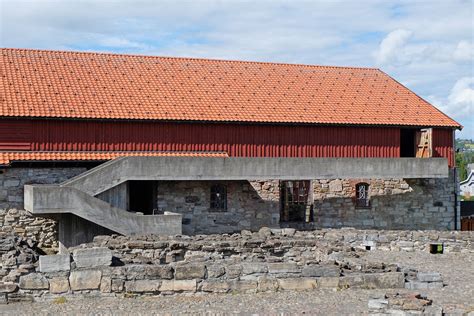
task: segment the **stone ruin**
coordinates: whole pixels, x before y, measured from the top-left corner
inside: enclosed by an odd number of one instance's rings
[[[93,242],[69,249],[69,254],[43,256],[34,243],[19,237],[5,235],[0,243],[1,263],[0,301],[4,303],[22,301],[48,300],[60,296],[80,295],[85,296],[127,296],[184,294],[202,295],[208,293],[249,293],[286,290],[309,290],[319,288],[346,289],[423,289],[443,286],[442,276],[437,272],[427,273],[389,263],[371,262],[364,260],[361,255],[374,249],[389,251],[427,251],[433,243],[442,244],[445,251],[474,252],[473,241],[474,234],[453,232],[363,231],[351,229],[307,231],[263,228],[258,232],[243,231],[239,234],[184,236],[97,236]]]

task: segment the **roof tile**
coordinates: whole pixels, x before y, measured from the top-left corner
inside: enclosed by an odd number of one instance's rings
[[[460,128],[459,124],[389,76],[378,69],[287,64],[164,57],[18,49],[1,49],[0,71],[2,75],[0,116],[99,119],[224,121],[254,122],[389,125],[441,126]]]
[[[76,152],[68,151],[19,151],[0,151],[0,165],[10,165],[12,162],[19,161],[25,162],[32,161],[98,161],[109,160],[120,157],[141,156],[166,157],[166,156],[173,157],[220,157],[224,158],[229,156],[224,152],[173,152],[165,151],[161,152],[155,151],[106,151],[80,151]]]

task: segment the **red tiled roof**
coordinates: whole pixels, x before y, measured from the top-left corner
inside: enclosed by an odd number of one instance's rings
[[[459,124],[380,70],[376,69],[234,61],[74,52],[30,50],[22,49],[1,49],[1,101],[0,116],[17,117],[50,117],[96,119],[184,120],[203,121],[271,122],[337,124],[442,126],[460,128]]]
[[[220,157],[224,158],[229,156],[224,152],[147,152],[129,151],[125,152],[113,151],[103,152],[85,151],[77,152],[65,151],[61,152],[39,151],[29,152],[25,151],[1,152],[0,150],[0,165],[8,165],[12,162],[19,161],[85,161],[104,161],[113,159],[118,157],[133,156],[155,156],[186,157]]]

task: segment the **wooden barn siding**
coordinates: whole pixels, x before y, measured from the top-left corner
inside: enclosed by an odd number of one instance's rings
[[[454,131],[451,129],[443,129],[439,128],[437,129],[433,129],[432,141],[433,153],[433,157],[443,157],[448,158],[448,163],[450,167],[455,166],[455,161],[453,143],[453,135]]]
[[[229,124],[210,124],[158,123],[142,122],[138,123],[116,122],[107,123],[62,121],[45,121],[34,124],[32,150],[62,150],[123,151],[128,150],[189,151],[225,151],[231,156],[268,157],[399,157],[399,132],[397,128],[355,127],[289,126]]]
[[[54,120],[1,120],[0,126],[11,126],[7,128],[0,128],[0,143],[16,142],[26,140],[29,150],[42,151],[193,151],[226,151],[230,156],[251,157],[399,157],[399,128],[389,127],[301,126],[238,124],[131,122],[113,122]],[[433,137],[434,152],[437,156],[448,157],[452,156],[452,137],[452,129],[439,129],[434,132]],[[9,130],[12,126],[17,136],[9,135]],[[9,149],[7,145],[2,149]]]

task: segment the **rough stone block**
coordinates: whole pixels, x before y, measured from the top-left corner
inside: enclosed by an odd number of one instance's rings
[[[443,287],[443,283],[441,282],[426,282],[414,281],[410,281],[405,283],[405,288],[413,290],[432,289],[437,288],[441,288]]]
[[[263,263],[243,263],[242,266],[242,274],[245,275],[263,273],[267,273],[268,271],[267,265]]]
[[[301,271],[300,270],[296,263],[269,263],[268,266],[268,272],[271,274],[277,274],[294,273],[298,273]]]
[[[234,279],[239,278],[242,272],[242,267],[241,265],[233,264],[235,265],[226,266],[225,269],[225,273],[228,279]]]
[[[172,279],[174,274],[173,268],[171,266],[165,265],[148,265],[144,266],[141,266],[144,271],[145,271],[145,275],[150,278],[167,279]]]
[[[272,291],[270,292],[277,291],[279,287],[279,285],[278,281],[276,278],[266,277],[268,276],[263,276],[258,278],[258,292],[265,292]]]
[[[303,276],[308,277],[335,277],[340,275],[340,268],[337,266],[333,264],[334,265],[312,265],[303,267],[302,274]]]
[[[131,293],[138,292],[136,293],[149,292],[157,292],[160,290],[161,282],[160,280],[136,280],[132,281],[126,281],[125,284],[125,290],[128,292],[133,292]]]
[[[124,281],[120,279],[112,279],[111,286],[112,293],[113,292],[122,292],[124,288]]]
[[[159,288],[160,292],[196,292],[197,286],[197,281],[195,280],[164,280]]]
[[[339,286],[339,277],[320,277],[317,279],[318,287],[323,288],[338,288]]]
[[[73,251],[73,258],[77,268],[88,268],[104,266],[110,266],[112,262],[112,252],[107,248],[104,247],[100,248],[93,248],[77,249]]]
[[[69,291],[69,282],[68,278],[64,277],[55,277],[49,280],[50,286],[50,292],[54,294],[56,294],[65,293]]]
[[[102,272],[97,270],[84,270],[80,271],[73,271],[69,277],[69,281],[71,290],[75,291],[80,290],[98,289],[100,285],[102,274]]]
[[[20,276],[19,283],[19,287],[22,289],[36,290],[49,289],[49,283],[47,279],[42,274],[36,273],[31,273],[27,275]]]
[[[417,279],[422,282],[438,282],[442,281],[442,278],[440,273],[434,272],[418,272],[417,275]]]
[[[371,289],[380,289],[401,288],[405,288],[404,274],[400,272],[391,272],[387,273],[358,274],[341,277],[339,283],[340,287],[360,288]]]
[[[70,257],[69,253],[64,255],[52,255],[40,256],[39,259],[39,271],[42,272],[53,272],[66,271],[70,271]]]
[[[100,291],[103,293],[111,293],[112,289],[111,288],[111,281],[112,281],[110,277],[105,277],[103,276],[101,280],[100,287]]]
[[[317,283],[316,279],[308,278],[283,278],[285,279],[280,279],[278,280],[279,284],[279,288],[285,290],[306,290],[313,289],[317,287]]]
[[[233,291],[245,293],[254,293],[257,291],[258,283],[257,281],[247,280],[235,280],[230,283],[232,292]]]
[[[368,302],[368,309],[374,311],[382,310],[388,307],[388,300],[384,299],[370,299]]]
[[[0,282],[0,293],[10,293],[14,292],[18,289],[18,285],[14,283],[10,283]]]
[[[201,290],[205,292],[220,293],[225,293],[229,292],[231,288],[230,284],[226,281],[203,281],[201,284]]]
[[[221,265],[216,264],[214,265],[207,266],[207,277],[210,278],[218,278],[224,275],[225,274],[225,270],[223,266]]]
[[[179,280],[194,279],[204,279],[206,274],[206,266],[203,264],[187,264],[185,265],[180,265],[176,266],[175,271],[175,279]]]

